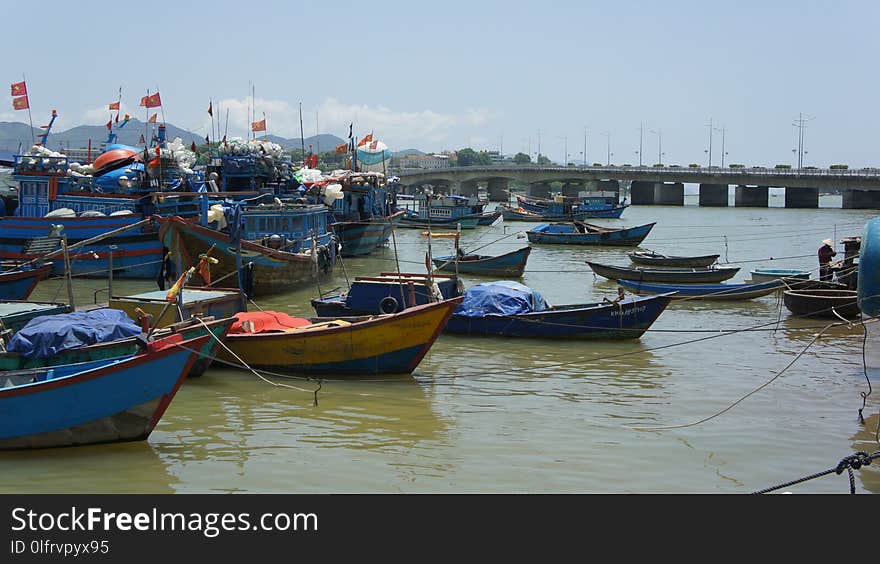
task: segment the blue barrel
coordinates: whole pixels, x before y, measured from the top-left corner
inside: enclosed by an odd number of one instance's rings
[[[873,219],[866,223],[860,243],[858,278],[858,305],[864,315],[873,316],[880,315],[880,217]]]

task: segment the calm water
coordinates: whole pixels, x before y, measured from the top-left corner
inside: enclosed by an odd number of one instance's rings
[[[862,368],[862,327],[834,328],[812,346],[785,374],[725,413],[698,425],[691,424],[716,414],[771,379],[801,352],[826,322],[792,320],[774,296],[737,303],[691,302],[671,305],[642,339],[628,342],[550,342],[441,336],[412,376],[324,383],[314,406],[311,382],[283,380],[305,391],[272,386],[243,371],[212,369],[204,377],[186,382],[148,442],[0,454],[3,492],[421,492],[746,493],[829,469],[854,450],[876,451],[880,388],[867,399],[868,425],[859,424],[857,414],[868,386]],[[839,210],[839,197],[822,198],[820,210],[671,207],[633,207],[619,220],[596,220],[613,226],[658,222],[642,247],[675,254],[719,253],[730,262],[802,255],[809,257],[748,263],[731,282],[741,282],[753,267],[816,268],[815,252],[823,238],[857,235],[873,211]],[[628,264],[625,249],[535,247],[522,282],[542,291],[551,304],[597,301],[616,292],[616,284],[593,276],[584,260]],[[528,229],[527,223],[504,223],[465,232],[463,246],[493,255],[527,244],[514,233]],[[417,230],[403,230],[396,236],[402,270],[423,271],[426,242]],[[308,302],[318,290],[312,287],[258,302],[299,316],[313,314]],[[344,261],[348,277],[394,269],[394,250],[390,248],[374,256]],[[847,493],[846,476],[831,475],[786,490],[799,493]],[[880,493],[880,467],[857,471],[857,491]],[[59,281],[47,281],[37,289],[32,299],[66,299]],[[743,332],[678,346],[673,345],[712,335],[711,330],[762,326],[771,330]],[[91,302],[104,280],[78,281],[76,299]],[[116,282],[116,293],[156,289],[151,281]],[[346,285],[341,267],[332,281],[321,282],[323,292]],[[448,254],[452,242],[435,239],[434,254]],[[869,325],[869,333],[880,334],[878,325]],[[870,374],[876,389],[879,370]],[[871,334],[867,347],[880,341]]]

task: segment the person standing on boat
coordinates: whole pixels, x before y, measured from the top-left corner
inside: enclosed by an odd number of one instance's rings
[[[826,239],[822,241],[823,245],[818,250],[819,272],[819,279],[822,281],[831,281],[833,271],[831,267],[831,259],[837,254],[833,247],[833,241],[830,239]]]

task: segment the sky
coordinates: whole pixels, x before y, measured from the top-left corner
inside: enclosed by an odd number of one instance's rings
[[[735,2],[677,1],[448,1],[444,2],[242,1],[119,3],[45,0],[8,9],[1,41],[0,77],[11,83],[26,77],[35,126],[57,108],[56,130],[108,121],[107,105],[122,91],[122,109],[143,121],[148,115],[137,103],[148,92],[160,92],[163,105],[158,119],[205,134],[211,127],[208,104],[224,123],[229,110],[228,135],[246,136],[252,84],[257,120],[266,116],[269,134],[300,137],[300,104],[306,137],[318,131],[347,138],[350,122],[357,137],[371,132],[395,151],[410,148],[431,152],[464,148],[545,154],[555,161],[600,162],[625,163],[708,164],[710,143],[713,165],[731,163],[759,166],[797,163],[798,117],[804,117],[804,166],[880,166],[880,149],[877,145],[880,36],[876,30],[880,7],[877,1],[742,0]],[[13,111],[8,88],[0,121],[27,121],[27,111]]]

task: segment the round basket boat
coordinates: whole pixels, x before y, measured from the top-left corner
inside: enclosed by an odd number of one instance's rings
[[[801,316],[831,318],[843,317],[847,319],[858,318],[861,314],[857,301],[857,292],[852,290],[826,289],[816,289],[812,290],[787,290],[783,292],[783,301],[788,310],[794,314]]]

